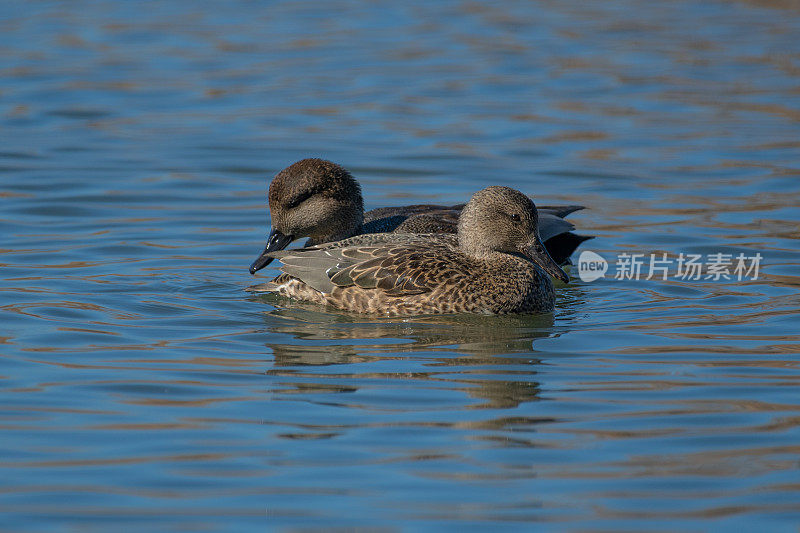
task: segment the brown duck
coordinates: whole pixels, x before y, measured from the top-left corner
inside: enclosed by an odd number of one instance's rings
[[[273,260],[268,253],[285,249],[293,240],[308,237],[306,247],[336,241],[361,234],[390,232],[399,233],[456,233],[457,221],[464,204],[451,206],[433,205],[418,205],[379,208],[364,213],[361,189],[358,183],[348,171],[339,165],[322,159],[303,159],[284,169],[275,176],[269,187],[268,199],[272,220],[272,229],[263,252],[250,266],[251,275],[266,266]],[[550,206],[539,208],[539,228],[544,244],[552,258],[559,264],[568,264],[570,256],[581,242],[592,237],[577,235],[571,231],[575,227],[563,218],[583,206]]]
[[[464,207],[458,220],[457,235],[392,233],[363,234],[340,241],[295,250],[266,252],[269,258],[280,258],[282,274],[269,283],[254,287],[253,291],[271,291],[289,297],[333,306],[342,310],[390,316],[426,314],[459,313],[502,314],[553,311],[554,291],[551,275],[567,283],[570,279],[549,255],[539,235],[537,210],[532,200],[522,193],[507,187],[492,186],[477,192]]]

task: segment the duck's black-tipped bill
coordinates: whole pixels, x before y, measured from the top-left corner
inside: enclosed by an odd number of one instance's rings
[[[269,253],[285,249],[294,239],[294,235],[285,235],[277,230],[273,229],[268,237],[266,247],[256,260],[250,265],[249,270],[250,274],[254,274],[259,270],[267,266],[274,258],[268,256]]]
[[[541,268],[547,274],[566,283],[569,283],[569,277],[552,258],[545,247],[542,243],[540,237],[537,235],[533,242],[523,250],[523,253]]]

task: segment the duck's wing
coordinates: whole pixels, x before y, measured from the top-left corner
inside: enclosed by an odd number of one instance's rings
[[[329,294],[337,287],[355,286],[366,289],[381,289],[393,296],[399,296],[429,292],[438,285],[448,269],[443,267],[453,263],[453,259],[457,254],[455,237],[431,235],[408,235],[392,234],[386,239],[361,239],[364,235],[329,245],[287,251],[275,252],[273,256],[282,262],[281,270],[290,276],[298,279],[320,292]]]
[[[397,227],[393,231],[399,233],[456,233],[460,211],[452,210],[449,209],[417,214],[408,217]]]
[[[413,204],[415,205],[375,208],[364,213],[364,223],[366,224],[376,220],[394,217],[408,218],[414,215],[425,214],[442,211],[460,211],[465,204],[460,204],[456,206],[449,206],[433,204]]]
[[[446,206],[430,204],[418,204],[409,206],[377,208],[365,213],[363,229],[365,233],[397,232],[402,233],[455,233],[459,214],[463,205],[457,206]]]

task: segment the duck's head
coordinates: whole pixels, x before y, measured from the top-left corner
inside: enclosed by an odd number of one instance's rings
[[[272,260],[268,253],[284,249],[295,239],[307,237],[314,243],[322,243],[344,239],[358,233],[363,223],[363,201],[359,184],[345,168],[327,160],[310,158],[301,160],[280,171],[272,181],[269,187],[268,198],[272,224],[265,249],[249,268],[251,274],[268,265]]]
[[[569,277],[549,255],[539,235],[537,210],[532,200],[524,194],[514,189],[500,186],[490,186],[475,193],[464,208],[459,218],[458,227],[459,246],[468,254],[475,257],[486,257],[495,252],[500,252],[526,256],[548,274],[565,282],[569,282]]]

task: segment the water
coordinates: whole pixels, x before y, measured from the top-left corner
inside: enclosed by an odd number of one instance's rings
[[[0,8],[0,345],[0,514],[4,531],[209,530],[341,528],[374,530],[494,529],[571,531],[763,529],[794,530],[800,520],[800,353],[798,249],[800,233],[800,10],[795,2],[613,2],[589,3],[270,3],[6,2]],[[486,184],[512,185],[547,203],[581,203],[591,209],[570,216],[582,233],[598,236],[582,246],[613,262],[606,279],[559,288],[556,313],[547,316],[370,318],[249,294],[247,266],[262,248],[267,227],[265,182],[285,165],[308,155],[328,158],[349,167],[364,186],[367,207],[431,201],[456,204]],[[655,279],[613,280],[615,258],[621,253],[763,254],[759,280],[705,280]]]

